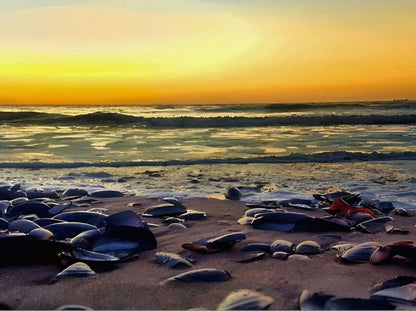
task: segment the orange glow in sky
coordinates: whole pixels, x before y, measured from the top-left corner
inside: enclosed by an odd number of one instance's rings
[[[299,1],[262,0],[232,1],[180,0],[173,3],[160,0],[124,0],[88,0],[59,1],[17,0],[0,3],[0,104],[128,104],[297,102],[322,101],[387,100],[395,98],[416,99],[416,21],[414,17],[416,2],[412,0],[324,1]]]

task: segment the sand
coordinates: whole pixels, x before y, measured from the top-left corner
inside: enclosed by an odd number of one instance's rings
[[[316,240],[321,239],[316,235],[329,234],[339,234],[343,240],[356,242],[377,241],[383,243],[402,240],[415,240],[414,217],[395,216],[394,226],[408,230],[409,235],[386,234],[388,233],[368,234],[358,232],[298,233],[285,233],[273,231],[256,230],[249,226],[238,225],[237,221],[247,209],[244,202],[212,199],[189,199],[182,202],[187,208],[207,212],[207,220],[187,222],[188,230],[174,230],[162,225],[157,228],[152,228],[158,243],[157,249],[142,253],[137,260],[121,263],[117,269],[86,278],[77,278],[63,279],[53,284],[48,284],[49,280],[63,269],[57,264],[32,264],[0,267],[0,302],[16,309],[54,309],[67,304],[78,304],[94,309],[184,309],[197,308],[216,309],[219,304],[231,291],[239,289],[251,289],[272,297],[274,302],[269,309],[297,309],[299,296],[303,289],[345,297],[368,298],[370,294],[369,289],[375,284],[399,275],[415,275],[415,267],[413,263],[403,258],[395,258],[386,264],[374,265],[369,263],[355,264],[344,264],[339,261],[335,250],[329,250],[317,255],[311,255],[308,261],[282,261],[269,256],[257,261],[245,263],[235,262],[243,253],[238,250],[248,243],[261,242],[270,243],[277,239],[286,239],[296,243],[309,239]],[[247,239],[238,243],[228,250],[220,253],[210,254],[193,254],[196,261],[195,268],[214,268],[227,270],[231,275],[231,280],[220,283],[204,283],[160,284],[164,280],[189,269],[166,269],[154,261],[155,251],[165,251],[178,253],[187,252],[180,245],[197,239],[241,231],[246,233]],[[108,208],[107,213],[112,214],[119,211],[132,210],[140,214],[146,207],[160,202],[155,199],[136,197],[123,197],[121,198],[102,199],[94,207]],[[302,212],[315,216],[327,215],[325,211],[318,210]],[[149,222],[160,224],[161,220],[156,218],[144,218]],[[139,202],[143,206],[127,207],[129,202]]]

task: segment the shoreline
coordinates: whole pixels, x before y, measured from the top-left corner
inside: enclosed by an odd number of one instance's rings
[[[16,309],[54,309],[67,304],[78,304],[94,309],[186,309],[195,308],[216,309],[220,303],[231,291],[239,289],[251,289],[271,297],[275,300],[269,309],[298,309],[297,300],[303,289],[311,291],[334,295],[340,298],[352,297],[359,298],[368,298],[370,294],[369,289],[378,282],[382,282],[399,275],[414,275],[414,263],[404,258],[394,257],[389,263],[374,265],[369,263],[353,264],[345,264],[338,261],[335,250],[329,250],[312,256],[306,261],[288,260],[283,262],[268,255],[257,261],[241,263],[235,261],[242,256],[241,248],[249,243],[271,243],[277,239],[286,239],[296,244],[305,240],[320,240],[322,235],[333,234],[341,236],[342,241],[357,242],[377,241],[383,244],[403,240],[416,240],[416,234],[413,215],[409,217],[394,216],[393,226],[410,231],[407,235],[389,234],[385,233],[367,234],[355,231],[351,232],[335,232],[313,233],[304,232],[290,233],[255,229],[250,226],[242,226],[236,222],[247,209],[244,202],[213,199],[194,198],[180,200],[188,210],[195,210],[207,212],[207,220],[186,222],[187,230],[175,230],[161,224],[161,219],[141,217],[145,221],[161,225],[151,229],[158,242],[157,248],[140,254],[138,259],[119,264],[117,269],[86,278],[63,279],[53,284],[47,284],[62,268],[55,264],[34,264],[0,267],[0,273],[3,279],[0,285],[0,302]],[[161,284],[164,280],[189,269],[167,269],[155,262],[154,253],[160,251],[191,255],[195,258],[194,268],[211,268],[224,269],[232,275],[229,281],[218,283],[205,283]],[[206,255],[187,251],[180,246],[199,239],[240,231],[245,232],[247,238],[226,251]],[[160,203],[157,199],[134,196],[126,196],[119,198],[100,199],[100,203],[92,204],[93,208],[108,208],[107,214],[128,210],[141,214],[146,207]],[[318,210],[308,211],[291,208],[286,209],[291,212],[301,212],[315,217],[327,215],[326,211]],[[127,203],[139,202],[142,206],[128,207]],[[89,210],[85,207],[76,210]]]
[[[120,191],[126,194],[156,198],[173,196],[178,198],[223,197],[225,190],[229,187],[238,187],[242,193],[242,200],[250,203],[268,200],[282,200],[296,197],[300,198],[311,199],[313,194],[341,190],[353,193],[360,193],[363,199],[390,201],[397,207],[402,207],[408,209],[416,209],[416,195],[414,191],[414,185],[416,173],[416,161],[387,161],[386,162],[326,163],[262,164],[227,164],[159,167],[48,169],[0,169],[3,174],[3,185],[20,184],[22,188],[65,189],[72,187],[82,188],[91,191],[102,189],[112,189]]]

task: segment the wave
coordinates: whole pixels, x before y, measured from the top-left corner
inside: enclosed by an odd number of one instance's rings
[[[0,163],[0,168],[29,169],[60,169],[71,168],[94,167],[137,167],[160,166],[204,165],[227,164],[269,164],[302,163],[326,163],[349,162],[384,161],[400,161],[416,160],[416,152],[409,151],[407,152],[397,152],[383,153],[373,152],[371,153],[340,151],[334,152],[326,152],[311,154],[303,154],[295,153],[285,156],[273,156],[246,158],[203,159],[187,160],[148,161],[125,161],[103,162],[72,162],[58,163],[36,162],[23,163],[17,162],[10,162]]]
[[[270,104],[266,105],[266,109],[274,111],[290,112],[293,111],[323,110],[326,109],[329,111],[336,109],[368,109],[385,111],[393,108],[396,109],[407,109],[415,107],[415,101],[399,100],[394,102],[390,101],[386,102],[343,102],[333,103],[329,102],[325,103],[306,103],[284,104]]]
[[[333,110],[356,109],[368,109],[384,111],[394,109],[402,109],[406,110],[415,108],[416,101],[400,100],[395,101],[385,101],[363,102],[323,102],[301,103],[280,103],[258,104],[231,104],[221,105],[193,106],[193,109],[203,112],[229,112],[236,111],[241,112],[242,110],[246,111],[283,112],[281,113],[290,112],[298,112],[322,110],[333,111]]]
[[[254,127],[262,127],[286,125],[316,126],[319,125],[377,125],[387,124],[416,124],[416,114],[400,115],[336,115],[302,116],[297,115],[291,116],[238,117],[141,117],[118,113],[98,112],[72,116],[68,115],[34,112],[0,112],[0,125],[9,125],[28,126],[32,125],[67,126],[133,126],[153,128],[209,128]]]

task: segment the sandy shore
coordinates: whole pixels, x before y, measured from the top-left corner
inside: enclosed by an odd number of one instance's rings
[[[152,228],[158,243],[157,249],[142,253],[137,260],[121,263],[117,269],[86,278],[63,279],[53,284],[47,284],[49,280],[63,269],[57,264],[33,264],[0,267],[0,302],[16,309],[54,309],[67,304],[79,304],[95,309],[184,309],[197,308],[216,309],[219,304],[231,291],[239,289],[252,289],[274,298],[274,302],[269,309],[298,309],[297,300],[303,289],[345,297],[368,298],[370,294],[369,289],[375,284],[399,275],[415,275],[415,267],[413,263],[403,258],[395,258],[386,264],[374,265],[369,263],[355,264],[343,264],[337,259],[335,250],[329,250],[317,255],[311,255],[309,261],[282,261],[269,256],[257,261],[245,263],[236,262],[242,255],[240,248],[247,244],[256,242],[271,243],[277,239],[286,239],[296,243],[306,240],[319,240],[318,235],[333,233],[342,236],[342,240],[356,242],[377,241],[383,243],[404,240],[416,241],[415,236],[414,217],[395,216],[393,226],[410,231],[408,235],[386,234],[388,233],[368,234],[358,232],[298,233],[285,233],[273,231],[256,230],[249,226],[238,225],[237,221],[247,209],[244,202],[209,199],[189,199],[183,201],[185,208],[207,212],[208,216],[204,221],[187,221],[188,230],[175,230],[163,225],[157,228]],[[226,251],[209,255],[195,254],[195,268],[214,268],[227,270],[231,275],[231,280],[220,283],[205,283],[159,284],[166,279],[189,269],[167,269],[155,262],[154,255],[155,251],[165,251],[178,253],[187,252],[180,245],[199,239],[238,231],[246,232],[247,239],[238,243]],[[108,208],[107,213],[112,214],[119,211],[132,210],[140,214],[146,207],[160,202],[154,199],[135,197],[103,199],[93,206]],[[324,211],[319,210],[302,212],[315,216],[327,215]],[[160,224],[161,220],[157,218],[145,218],[149,222]],[[130,207],[126,206],[131,202],[139,202],[142,206]]]

